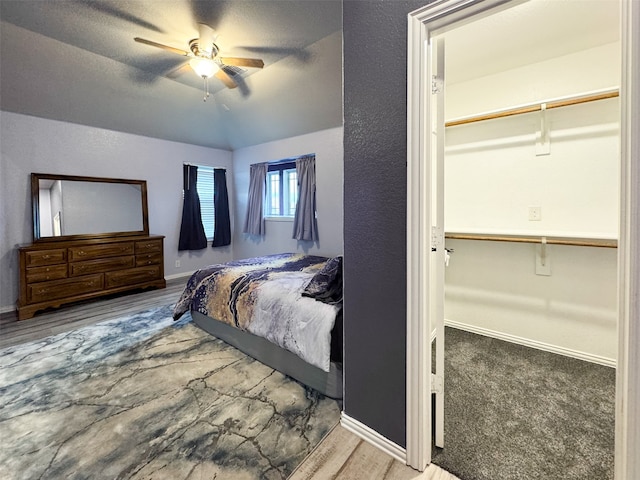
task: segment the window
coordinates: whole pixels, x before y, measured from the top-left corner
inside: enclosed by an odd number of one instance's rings
[[[298,198],[297,177],[295,162],[279,162],[269,165],[266,180],[266,187],[265,216],[270,217],[294,217]]]
[[[202,166],[198,165],[197,184],[197,190],[200,201],[201,217],[205,232],[208,241],[212,241],[214,234],[214,171],[213,167],[207,166]]]

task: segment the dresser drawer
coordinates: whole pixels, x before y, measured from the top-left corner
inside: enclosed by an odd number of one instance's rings
[[[39,283],[27,286],[27,295],[29,303],[36,303],[65,298],[92,292],[100,291],[103,287],[103,274],[95,274],[78,277]]]
[[[148,240],[136,242],[135,246],[135,250],[136,254],[153,253],[161,253],[163,246],[162,239],[155,239],[151,240]]]
[[[92,273],[106,272],[110,271],[130,268],[135,266],[136,260],[134,256],[126,256],[122,257],[112,257],[108,258],[76,262],[69,264],[69,273],[71,277],[76,276],[84,275]]]
[[[25,252],[26,267],[60,264],[66,262],[67,257],[67,253],[66,249],[53,249],[49,250],[43,250],[29,251]]]
[[[160,235],[106,235],[96,238],[85,239],[83,238],[62,240],[56,239],[18,248],[20,272],[19,277],[19,297],[16,303],[19,321],[30,318],[39,311],[49,308],[57,308],[64,304],[96,298],[141,288],[163,288],[167,285],[164,276],[163,241],[164,237]]]
[[[34,267],[26,269],[26,279],[27,283],[33,283],[51,280],[63,279],[67,277],[67,267],[66,263],[61,265],[55,265],[38,267]]]
[[[134,255],[134,242],[122,242],[120,243],[113,243],[94,245],[89,245],[78,247],[70,247],[68,250],[69,258],[69,262],[71,262],[109,257],[117,256]]]
[[[161,253],[150,253],[148,254],[136,255],[136,261],[135,259],[136,266],[155,265],[159,264],[163,261],[163,257]]]
[[[148,282],[161,278],[161,270],[159,265],[155,265],[153,266],[138,267],[126,270],[110,272],[105,273],[105,284],[106,288],[114,288],[116,287]]]

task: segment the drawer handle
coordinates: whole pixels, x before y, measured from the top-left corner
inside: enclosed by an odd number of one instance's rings
[[[50,290],[46,288],[43,288],[38,290],[38,294],[44,294],[48,292]]]
[[[52,255],[46,254],[41,258],[46,259],[48,259],[52,257],[50,256]]]

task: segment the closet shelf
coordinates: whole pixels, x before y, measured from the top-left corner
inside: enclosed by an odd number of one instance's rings
[[[545,238],[547,244],[594,247],[617,248],[618,244],[617,240],[613,239],[580,238],[545,236],[544,235],[536,236],[501,235],[497,234],[477,234],[455,233],[446,233],[444,238],[451,239],[473,240],[482,241],[493,241],[523,243],[544,243]]]
[[[574,105],[618,97],[619,93],[619,89],[612,89],[610,90],[605,90],[594,93],[569,97],[530,104],[520,106],[509,109],[499,110],[482,114],[451,120],[445,123],[446,127],[456,126],[488,120],[529,113]]]

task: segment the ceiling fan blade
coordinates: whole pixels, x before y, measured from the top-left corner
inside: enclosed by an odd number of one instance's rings
[[[173,55],[161,55],[160,57],[148,56],[132,65],[134,67],[130,73],[132,79],[138,83],[145,84],[151,84],[157,82],[161,77],[172,78],[172,73],[188,63],[184,61],[184,57],[180,57]]]
[[[259,59],[248,58],[232,57],[222,57],[220,59],[222,63],[235,66],[240,66],[258,68],[263,68],[264,64],[263,60]]]
[[[226,65],[222,64],[221,67],[233,80],[237,85],[243,97],[248,97],[250,93],[249,89],[242,75],[247,71],[242,69],[242,68],[230,65]]]
[[[89,8],[98,12],[104,13],[112,17],[131,23],[135,25],[161,34],[166,32],[156,25],[146,20],[127,11],[123,8],[119,8],[113,5],[108,5],[104,2],[88,2],[80,0],[75,0],[75,4],[79,7]]]
[[[237,49],[241,49],[259,55],[274,55],[280,58],[288,56],[291,56],[297,60],[306,63],[311,59],[311,53],[306,49],[302,48],[280,47],[266,47],[244,46],[236,46]]]
[[[189,52],[176,48],[168,46],[155,42],[141,38],[135,36],[134,41],[147,45],[159,48],[184,56],[189,56]]]
[[[190,69],[191,69],[188,62],[186,62],[167,72],[165,75],[167,78],[174,79],[178,77],[186,71]]]
[[[219,69],[215,76],[220,80],[229,88],[236,88],[237,86],[236,82],[222,69]]]

